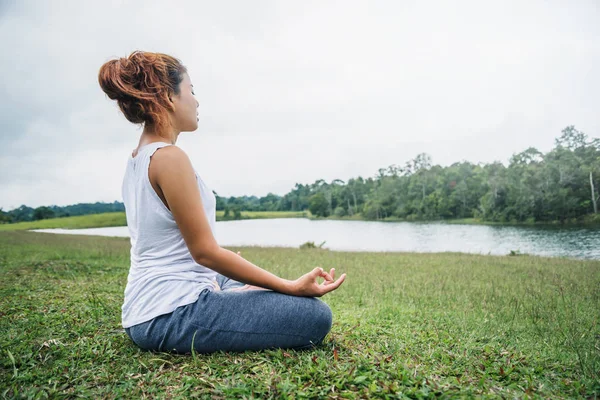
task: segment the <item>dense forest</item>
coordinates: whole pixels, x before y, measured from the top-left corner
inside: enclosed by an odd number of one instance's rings
[[[358,215],[362,218],[372,220],[390,218],[413,220],[432,220],[462,218],[479,218],[486,221],[508,222],[567,221],[598,212],[600,177],[600,139],[589,139],[586,134],[570,126],[562,130],[562,135],[555,140],[555,147],[545,155],[533,147],[511,157],[508,166],[498,162],[487,164],[473,164],[469,162],[458,162],[446,167],[435,165],[427,154],[420,154],[402,166],[394,165],[379,169],[377,176],[366,178],[352,178],[345,182],[337,179],[329,183],[321,180],[309,185],[298,184],[287,194],[280,198],[272,194],[259,199],[246,197],[223,199],[219,206],[240,208],[244,210],[285,210],[296,211],[308,209],[315,215],[326,217],[332,215],[339,217]]]
[[[375,176],[350,178],[347,182],[339,179],[329,182],[318,180],[311,184],[296,184],[292,190],[283,196],[272,194],[263,197],[249,196],[223,198],[217,195],[217,209],[238,216],[240,211],[298,211],[309,210],[315,216],[355,217],[372,220],[382,219],[431,220],[466,218],[478,218],[485,221],[508,222],[560,222],[573,221],[598,212],[600,177],[600,138],[591,139],[572,125],[564,129],[550,152],[544,154],[534,148],[529,148],[511,157],[507,166],[499,162],[488,164],[475,164],[465,161],[445,167],[433,164],[430,156],[424,153],[401,165],[392,165],[380,169]],[[0,220],[11,222],[112,211],[123,211],[123,203],[116,202],[75,205],[64,207],[41,207],[34,209],[24,206],[8,212],[0,212]]]

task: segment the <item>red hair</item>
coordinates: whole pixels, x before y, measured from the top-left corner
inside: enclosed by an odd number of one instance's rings
[[[98,78],[100,86],[109,98],[116,101],[127,120],[133,123],[152,126],[158,134],[162,136],[169,135],[168,130],[170,126],[169,111],[173,112],[174,108],[170,98],[174,95],[180,95],[179,85],[183,79],[183,74],[188,71],[179,60],[167,54],[138,51],[134,51],[126,58],[113,59],[102,65],[99,71]]]

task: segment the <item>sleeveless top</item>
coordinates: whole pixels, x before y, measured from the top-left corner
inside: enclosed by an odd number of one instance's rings
[[[122,185],[122,192],[131,244],[130,257],[131,262],[122,307],[122,326],[126,328],[148,321],[158,316],[172,312],[178,307],[195,302],[203,289],[212,288],[217,272],[195,262],[182,236],[171,211],[167,208],[151,185],[148,174],[150,159],[156,150],[172,144],[161,142],[154,142],[141,147],[134,158],[130,153]],[[194,169],[204,208],[213,234],[215,234],[216,198]]]

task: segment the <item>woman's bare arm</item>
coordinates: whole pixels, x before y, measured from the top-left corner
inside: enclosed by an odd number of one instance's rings
[[[204,210],[194,170],[192,165],[186,153],[177,146],[167,146],[157,150],[152,157],[149,169],[149,178],[159,186],[163,194],[194,260],[199,263],[215,271],[240,282],[273,290],[283,293],[302,296],[320,296],[337,288],[344,281],[345,273],[336,281],[326,272],[320,268],[316,268],[295,281],[283,279],[255,265],[233,252],[219,246],[214,237]],[[324,284],[318,284],[315,279],[319,276],[325,279]]]

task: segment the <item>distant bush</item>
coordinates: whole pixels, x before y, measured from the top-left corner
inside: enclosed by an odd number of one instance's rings
[[[510,254],[509,252],[508,256],[525,256],[529,255],[527,253],[523,253],[519,250],[510,250]]]
[[[317,245],[316,246],[314,242],[306,242],[299,246],[301,247],[298,248],[303,249],[323,249],[323,247],[322,246],[327,242],[325,241],[324,240],[321,244]]]
[[[339,206],[335,208],[334,213],[335,216],[340,217],[346,216],[346,211],[343,207]]]

